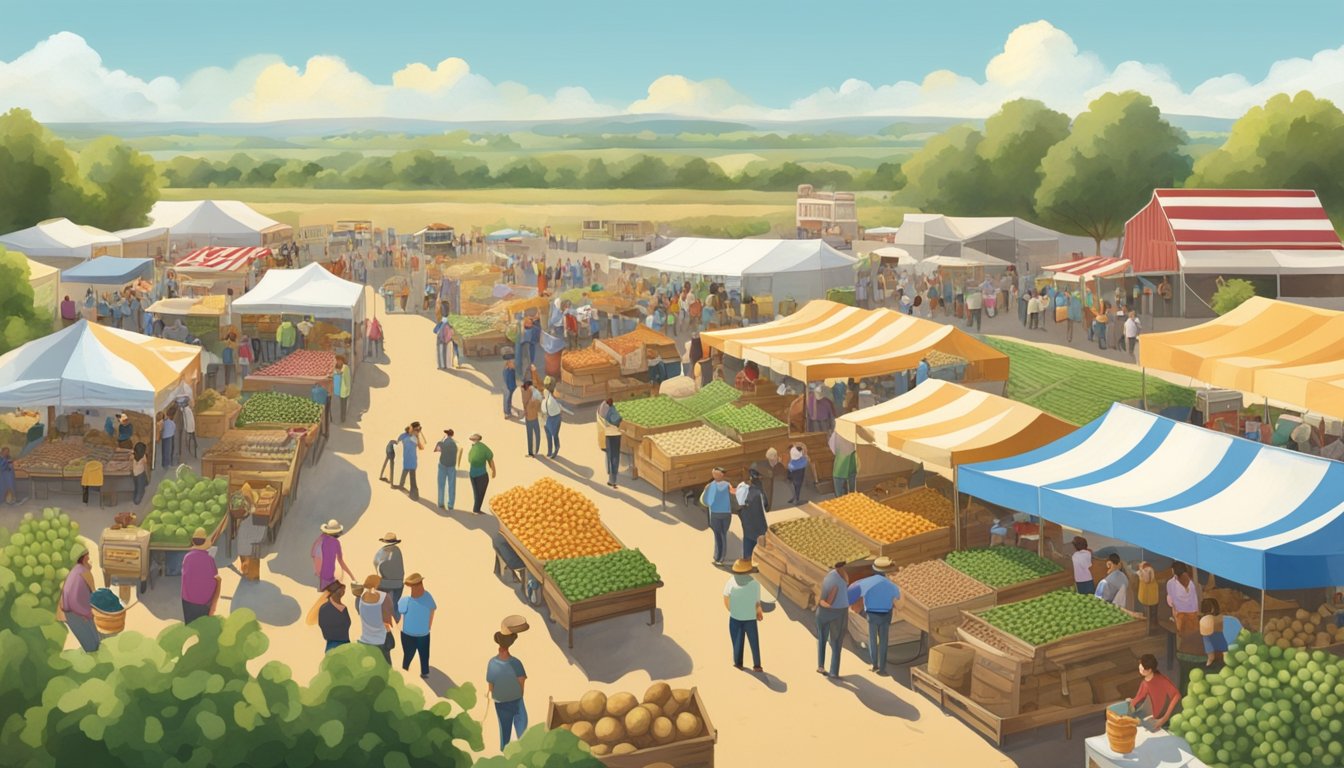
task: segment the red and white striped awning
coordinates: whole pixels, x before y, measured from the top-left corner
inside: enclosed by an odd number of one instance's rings
[[[178,268],[198,269],[223,272],[242,269],[258,259],[271,256],[271,249],[266,247],[247,246],[249,247],[207,247],[194,250],[176,264]]]
[[[1257,190],[1159,189],[1153,194],[1169,224],[1177,250],[1312,249],[1340,249],[1344,247],[1315,192],[1310,190]]]
[[[1066,282],[1074,282],[1121,275],[1130,270],[1130,261],[1124,258],[1099,257],[1086,257],[1052,265],[1043,266],[1041,270],[1054,272],[1053,279]]]

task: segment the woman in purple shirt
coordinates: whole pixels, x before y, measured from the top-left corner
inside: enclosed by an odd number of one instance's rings
[[[333,519],[320,527],[321,533],[312,546],[310,553],[313,560],[315,574],[318,578],[318,591],[322,591],[335,580],[335,567],[338,562],[346,575],[352,582],[355,578],[343,559],[342,548],[338,540],[344,528],[338,521]]]
[[[65,622],[85,652],[96,652],[100,645],[100,637],[94,622],[91,604],[91,597],[94,586],[94,581],[89,560],[89,553],[85,551],[79,555],[74,567],[70,571],[62,587],[60,606],[65,616]]]

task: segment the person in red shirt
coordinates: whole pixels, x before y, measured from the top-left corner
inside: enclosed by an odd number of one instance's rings
[[[1132,711],[1147,700],[1155,727],[1160,728],[1164,727],[1174,713],[1182,698],[1181,694],[1173,682],[1159,671],[1156,658],[1151,654],[1144,654],[1139,660],[1139,672],[1143,680],[1134,698],[1128,700]]]
[[[564,315],[564,327],[568,350],[576,350],[579,348],[578,324],[576,314],[572,308],[568,308]]]

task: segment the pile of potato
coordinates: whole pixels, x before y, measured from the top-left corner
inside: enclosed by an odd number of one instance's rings
[[[556,703],[558,728],[568,730],[590,747],[592,754],[597,756],[630,754],[643,749],[670,744],[702,735],[705,730],[702,713],[698,712],[689,689],[673,689],[667,682],[655,682],[647,690],[641,700],[626,691],[608,696],[600,691],[589,691],[577,702]]]
[[[851,493],[837,498],[821,502],[818,505],[834,516],[875,541],[887,543],[899,541],[914,536],[930,532],[942,527],[917,514],[893,508],[875,501],[862,493]]]
[[[1200,591],[1201,596],[1213,598],[1219,602],[1221,614],[1237,617],[1244,627],[1253,631],[1260,631],[1260,605],[1258,601],[1234,589],[1215,587],[1203,587]],[[1276,610],[1295,607],[1295,604],[1287,603],[1270,596],[1266,604],[1266,610]]]
[[[723,450],[732,450],[740,448],[739,444],[710,427],[702,425],[696,427],[651,435],[646,438],[654,443],[665,455],[673,457],[690,456]]]
[[[1344,642],[1344,627],[1335,626],[1333,609],[1328,605],[1324,605],[1314,612],[1298,608],[1293,618],[1285,617],[1269,619],[1265,622],[1264,640],[1267,645],[1275,645],[1280,648],[1319,649],[1338,643]]]
[[[770,533],[803,557],[825,569],[830,569],[837,562],[847,563],[872,557],[867,546],[841,525],[823,517],[804,517],[772,524],[769,528]]]
[[[895,499],[888,500],[887,504],[897,509],[922,517],[938,526],[949,527],[953,524],[953,505],[951,501],[936,490],[926,486],[915,489]]]
[[[894,574],[893,579],[900,587],[904,595],[908,595],[927,608],[935,608],[962,602],[993,593],[990,588],[955,569],[939,559],[919,563],[902,568]]]

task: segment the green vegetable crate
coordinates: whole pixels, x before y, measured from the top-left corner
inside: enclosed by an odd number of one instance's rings
[[[1014,654],[1030,661],[1048,661],[1057,664],[1065,664],[1091,658],[1109,650],[1121,650],[1141,642],[1147,635],[1148,626],[1139,613],[1128,612],[1132,620],[1102,628],[1067,635],[1046,643],[1035,645],[991,624],[982,617],[983,612],[994,609],[987,608],[972,612],[963,611],[963,627],[975,625],[977,630],[990,633],[1004,646]],[[980,646],[973,637],[963,636],[962,640]]]
[[[727,404],[705,415],[704,422],[726,436],[748,447],[748,453],[763,453],[777,442],[788,438],[789,432],[788,425],[767,412],[754,405]],[[747,425],[759,425],[765,428],[745,431]]]

